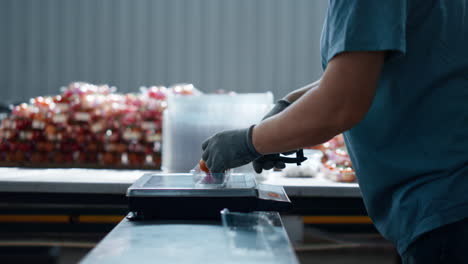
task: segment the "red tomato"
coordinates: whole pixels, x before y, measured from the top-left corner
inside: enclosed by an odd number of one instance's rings
[[[206,173],[210,173],[210,171],[206,164],[204,160],[201,159],[199,163],[200,170],[206,172]]]

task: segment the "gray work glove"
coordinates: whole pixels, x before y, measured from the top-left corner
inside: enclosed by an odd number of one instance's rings
[[[264,116],[262,120],[264,120],[281,112],[288,107],[291,103],[289,102],[285,99],[280,99],[269,112]]]
[[[252,133],[254,125],[249,128],[236,130],[229,130],[218,133],[204,141],[202,144],[203,153],[201,158],[205,161],[208,168],[212,173],[222,173],[229,169],[241,166],[249,163],[262,156],[255,149],[252,142]]]
[[[279,154],[266,154],[268,155],[264,155],[252,162],[253,167],[256,173],[260,174],[263,170],[269,170],[273,168],[279,169],[283,169],[286,166],[284,162],[280,161],[275,161],[275,157],[279,157]]]
[[[269,154],[267,155],[261,156],[261,157],[252,162],[253,167],[256,172],[261,174],[262,170],[269,170],[273,168],[281,169],[285,168],[285,163],[280,161],[276,161],[273,159],[279,156],[279,154]],[[264,120],[279,113],[288,107],[291,103],[284,99],[280,99],[275,105],[263,118],[262,120]],[[289,153],[286,154],[288,154],[295,153],[293,152]]]

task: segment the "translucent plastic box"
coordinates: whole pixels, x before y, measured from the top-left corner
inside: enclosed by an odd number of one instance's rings
[[[271,108],[273,101],[273,94],[269,92],[267,93],[239,94],[229,95],[231,94],[204,94],[196,96],[168,96],[168,107],[164,113],[163,118],[163,126],[162,169],[166,172],[173,172],[178,173],[189,172],[193,167],[200,160],[202,152],[201,145],[204,140],[216,133],[225,130],[232,129],[245,128],[253,124],[258,123],[267,111]]]

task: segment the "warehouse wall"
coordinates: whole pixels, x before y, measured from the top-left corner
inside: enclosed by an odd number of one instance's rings
[[[167,85],[178,82],[191,82],[205,92],[221,89],[245,92],[272,90],[278,97],[317,78],[321,72],[319,50],[320,31],[327,4],[325,0],[113,0],[0,0],[0,102],[12,102],[23,101],[34,96],[57,93],[59,87],[76,80],[116,85],[121,92],[136,91],[140,85],[158,84]]]

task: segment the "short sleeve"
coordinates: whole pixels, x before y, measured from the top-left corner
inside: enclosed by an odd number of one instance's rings
[[[406,31],[407,9],[407,0],[330,0],[322,34],[321,44],[322,54],[322,61],[325,67],[332,58],[340,53],[348,51],[390,51],[389,58],[405,54],[406,50]]]

